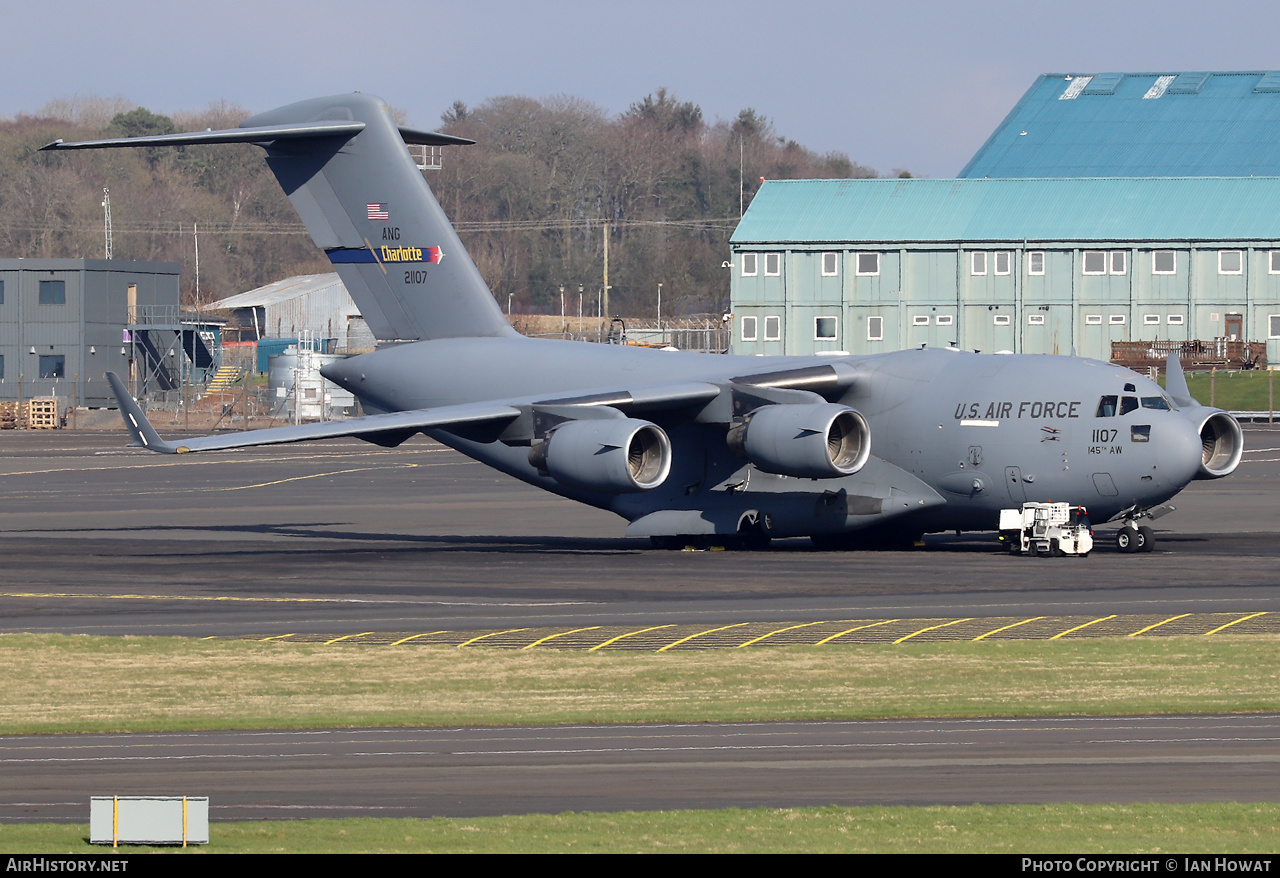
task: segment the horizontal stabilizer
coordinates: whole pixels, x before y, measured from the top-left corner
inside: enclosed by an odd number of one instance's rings
[[[42,151],[171,146],[236,143],[264,144],[279,141],[328,137],[351,137],[365,129],[366,123],[359,121],[324,121],[181,133],[138,137],[129,137],[77,142],[65,142],[59,139],[41,148]],[[476,142],[470,139],[400,127],[399,131],[405,144],[426,145],[470,145]]]
[[[490,422],[511,421],[520,415],[520,410],[501,403],[477,403],[375,415],[359,418],[201,437],[170,443],[162,440],[118,376],[108,371],[107,378],[119,403],[125,424],[133,438],[133,446],[170,454],[232,449],[330,438],[353,437],[377,441],[380,436],[409,433],[435,428],[439,429]]]

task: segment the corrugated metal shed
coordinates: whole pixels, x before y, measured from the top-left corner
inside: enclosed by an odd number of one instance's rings
[[[244,312],[237,319],[244,326],[254,326],[251,309],[257,309],[258,328],[263,336],[292,338],[307,330],[319,338],[335,339],[338,347],[349,346],[349,323],[361,314],[336,272],[292,277],[211,303],[206,309]]]
[[[825,180],[769,181],[763,184],[731,239],[732,245],[794,243],[799,244],[913,242],[1121,241],[1239,241],[1280,239],[1280,178],[1216,178],[1169,178],[902,180]]]
[[[1280,176],[1280,74],[1273,71],[1242,72],[1045,74],[1039,78],[960,173],[959,177]]]

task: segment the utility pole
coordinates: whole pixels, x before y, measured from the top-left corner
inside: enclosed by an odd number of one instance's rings
[[[199,311],[200,303],[200,286],[199,263],[198,234],[198,224],[193,222],[193,234],[195,253],[195,300],[196,310]]]
[[[104,193],[102,204],[104,211],[104,243],[105,259],[109,260],[113,259],[112,220],[109,193],[109,189],[104,187],[103,191]]]
[[[609,313],[609,304],[608,300],[609,292],[609,253],[610,223],[606,221],[603,225],[604,232],[603,265],[603,314]]]

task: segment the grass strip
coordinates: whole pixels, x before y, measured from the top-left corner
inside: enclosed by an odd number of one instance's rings
[[[406,647],[205,641],[178,638],[0,635],[0,734],[218,729],[844,719],[929,716],[1202,713],[1280,711],[1280,635],[1221,635],[1210,637],[1110,638],[1052,641],[984,641],[977,643],[919,643],[624,654]]]
[[[212,823],[209,846],[189,849],[131,846],[119,849],[123,856],[141,852],[232,853],[580,853],[665,852],[749,853],[786,852],[902,853],[1171,854],[1190,852],[1274,853],[1280,846],[1280,804],[1211,803],[1186,805],[1031,805],[767,809],[559,814],[459,819],[369,819]],[[0,826],[0,853],[78,854],[107,852],[111,848],[87,844],[88,825],[41,824]]]
[[[1186,378],[1191,396],[1203,405],[1212,405],[1231,411],[1268,411],[1270,402],[1269,382],[1272,378],[1267,371],[1235,371],[1219,370],[1215,375],[1205,372],[1186,373]],[[1166,380],[1162,374],[1159,383],[1163,386]],[[1275,401],[1280,406],[1280,398]]]

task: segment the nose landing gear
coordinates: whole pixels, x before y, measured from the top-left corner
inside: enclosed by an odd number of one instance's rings
[[[1136,506],[1126,510],[1116,518],[1123,518],[1123,523],[1117,532],[1115,540],[1117,549],[1123,553],[1152,552],[1155,546],[1155,532],[1150,526],[1140,525],[1139,521],[1145,518],[1153,520],[1175,510],[1173,506],[1163,505],[1149,509],[1141,509]]]

